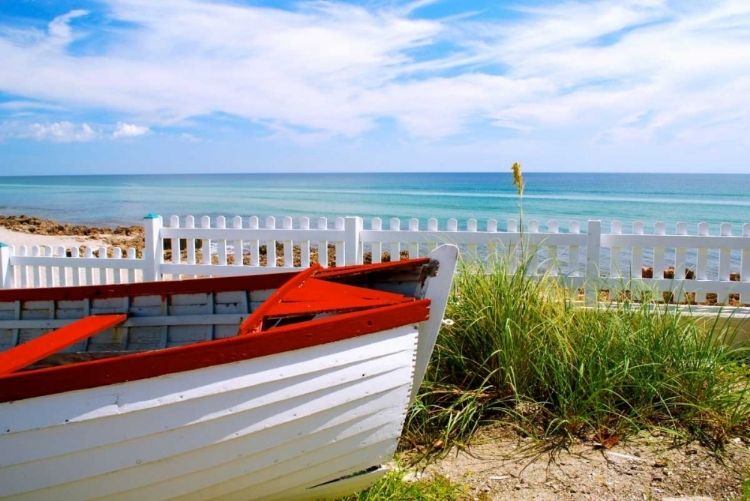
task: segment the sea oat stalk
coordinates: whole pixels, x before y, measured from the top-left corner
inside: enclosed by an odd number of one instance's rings
[[[513,173],[513,186],[517,186],[518,196],[522,198],[524,186],[524,182],[522,173],[522,169],[520,163],[516,162],[512,165],[511,169]]]
[[[519,241],[521,256],[521,262],[525,264],[525,247],[523,241],[523,199],[522,201],[524,187],[525,185],[522,172],[521,164],[515,161],[511,168],[513,175],[513,186],[517,187],[519,199],[519,223],[520,243]]]

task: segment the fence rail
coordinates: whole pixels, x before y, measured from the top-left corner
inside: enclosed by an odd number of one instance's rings
[[[481,231],[477,220],[469,218],[461,228],[457,219],[448,219],[441,230],[437,219],[429,219],[424,225],[418,220],[382,219],[374,218],[367,229],[360,217],[325,219],[267,217],[262,223],[258,217],[234,217],[228,226],[226,218],[219,216],[213,222],[206,216],[200,218],[172,216],[166,226],[160,216],[150,214],[144,219],[145,247],[140,258],[134,249],[87,248],[82,255],[78,248],[21,246],[17,249],[0,244],[0,288],[39,287],[132,282],[202,276],[228,276],[283,271],[320,262],[323,266],[352,264],[424,255],[441,243],[454,243],[461,246],[464,258],[470,260],[491,260],[500,255],[508,256],[510,266],[524,266],[528,276],[554,276],[571,288],[585,288],[587,299],[594,302],[605,291],[613,298],[640,291],[665,292],[675,299],[702,302],[712,293],[721,304],[729,299],[750,304],[750,223],[744,224],[737,236],[729,223],[722,224],[717,235],[711,235],[707,223],[698,224],[696,234],[690,235],[687,223],[676,223],[674,234],[667,234],[667,224],[658,222],[648,234],[644,223],[636,222],[627,234],[620,222],[612,221],[609,233],[603,233],[601,221],[589,220],[584,232],[579,221],[571,221],[564,233],[556,220],[548,221],[543,231],[537,221],[530,221],[522,228],[518,221],[508,220],[505,231],[498,230],[498,220],[491,219],[483,223]],[[165,250],[171,248],[171,257],[165,261]],[[645,266],[654,271],[644,273]]]

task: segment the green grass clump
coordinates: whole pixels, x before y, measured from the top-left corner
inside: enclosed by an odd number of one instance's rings
[[[403,471],[397,470],[391,470],[382,479],[369,488],[357,494],[346,497],[340,501],[369,501],[392,500],[419,501],[466,501],[476,499],[471,496],[468,488],[462,484],[456,483],[443,476],[432,476],[428,479],[412,480],[405,480]]]
[[[632,432],[649,427],[662,427],[684,436],[697,437],[715,445],[723,444],[728,435],[747,425],[750,408],[744,351],[728,346],[720,329],[700,329],[690,318],[661,306],[644,303],[621,303],[587,309],[573,306],[568,292],[553,278],[527,278],[524,265],[509,273],[508,263],[501,259],[494,264],[464,264],[454,279],[454,290],[444,317],[454,322],[442,329],[419,397],[409,417],[407,440],[440,448],[464,444],[481,425],[503,420],[511,422],[530,435],[562,438],[564,442],[578,435],[607,445]]]

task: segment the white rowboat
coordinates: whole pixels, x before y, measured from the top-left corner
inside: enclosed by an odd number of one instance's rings
[[[426,258],[388,263],[255,276],[131,284],[0,291],[0,500],[213,500],[332,499],[366,488],[386,471],[380,466],[394,455],[408,407],[421,383],[442,319],[457,258],[456,246],[441,246]]]

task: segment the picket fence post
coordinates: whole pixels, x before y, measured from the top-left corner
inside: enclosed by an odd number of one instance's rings
[[[160,270],[163,253],[163,244],[160,234],[160,230],[162,226],[162,221],[161,217],[153,213],[149,213],[144,218],[145,246],[143,253],[144,264],[143,277],[143,281],[158,281],[160,278]]]
[[[347,216],[345,219],[344,234],[344,264],[347,265],[363,264],[363,245],[360,236],[360,234],[363,229],[363,219],[360,217],[355,217]]]
[[[597,303],[598,299],[598,291],[600,279],[599,274],[599,266],[601,247],[601,220],[589,220],[587,232],[587,244],[586,265],[584,282],[585,292],[585,300],[587,305],[593,305]]]
[[[7,245],[1,242],[0,243],[0,289],[10,287],[9,281],[11,248]]]

